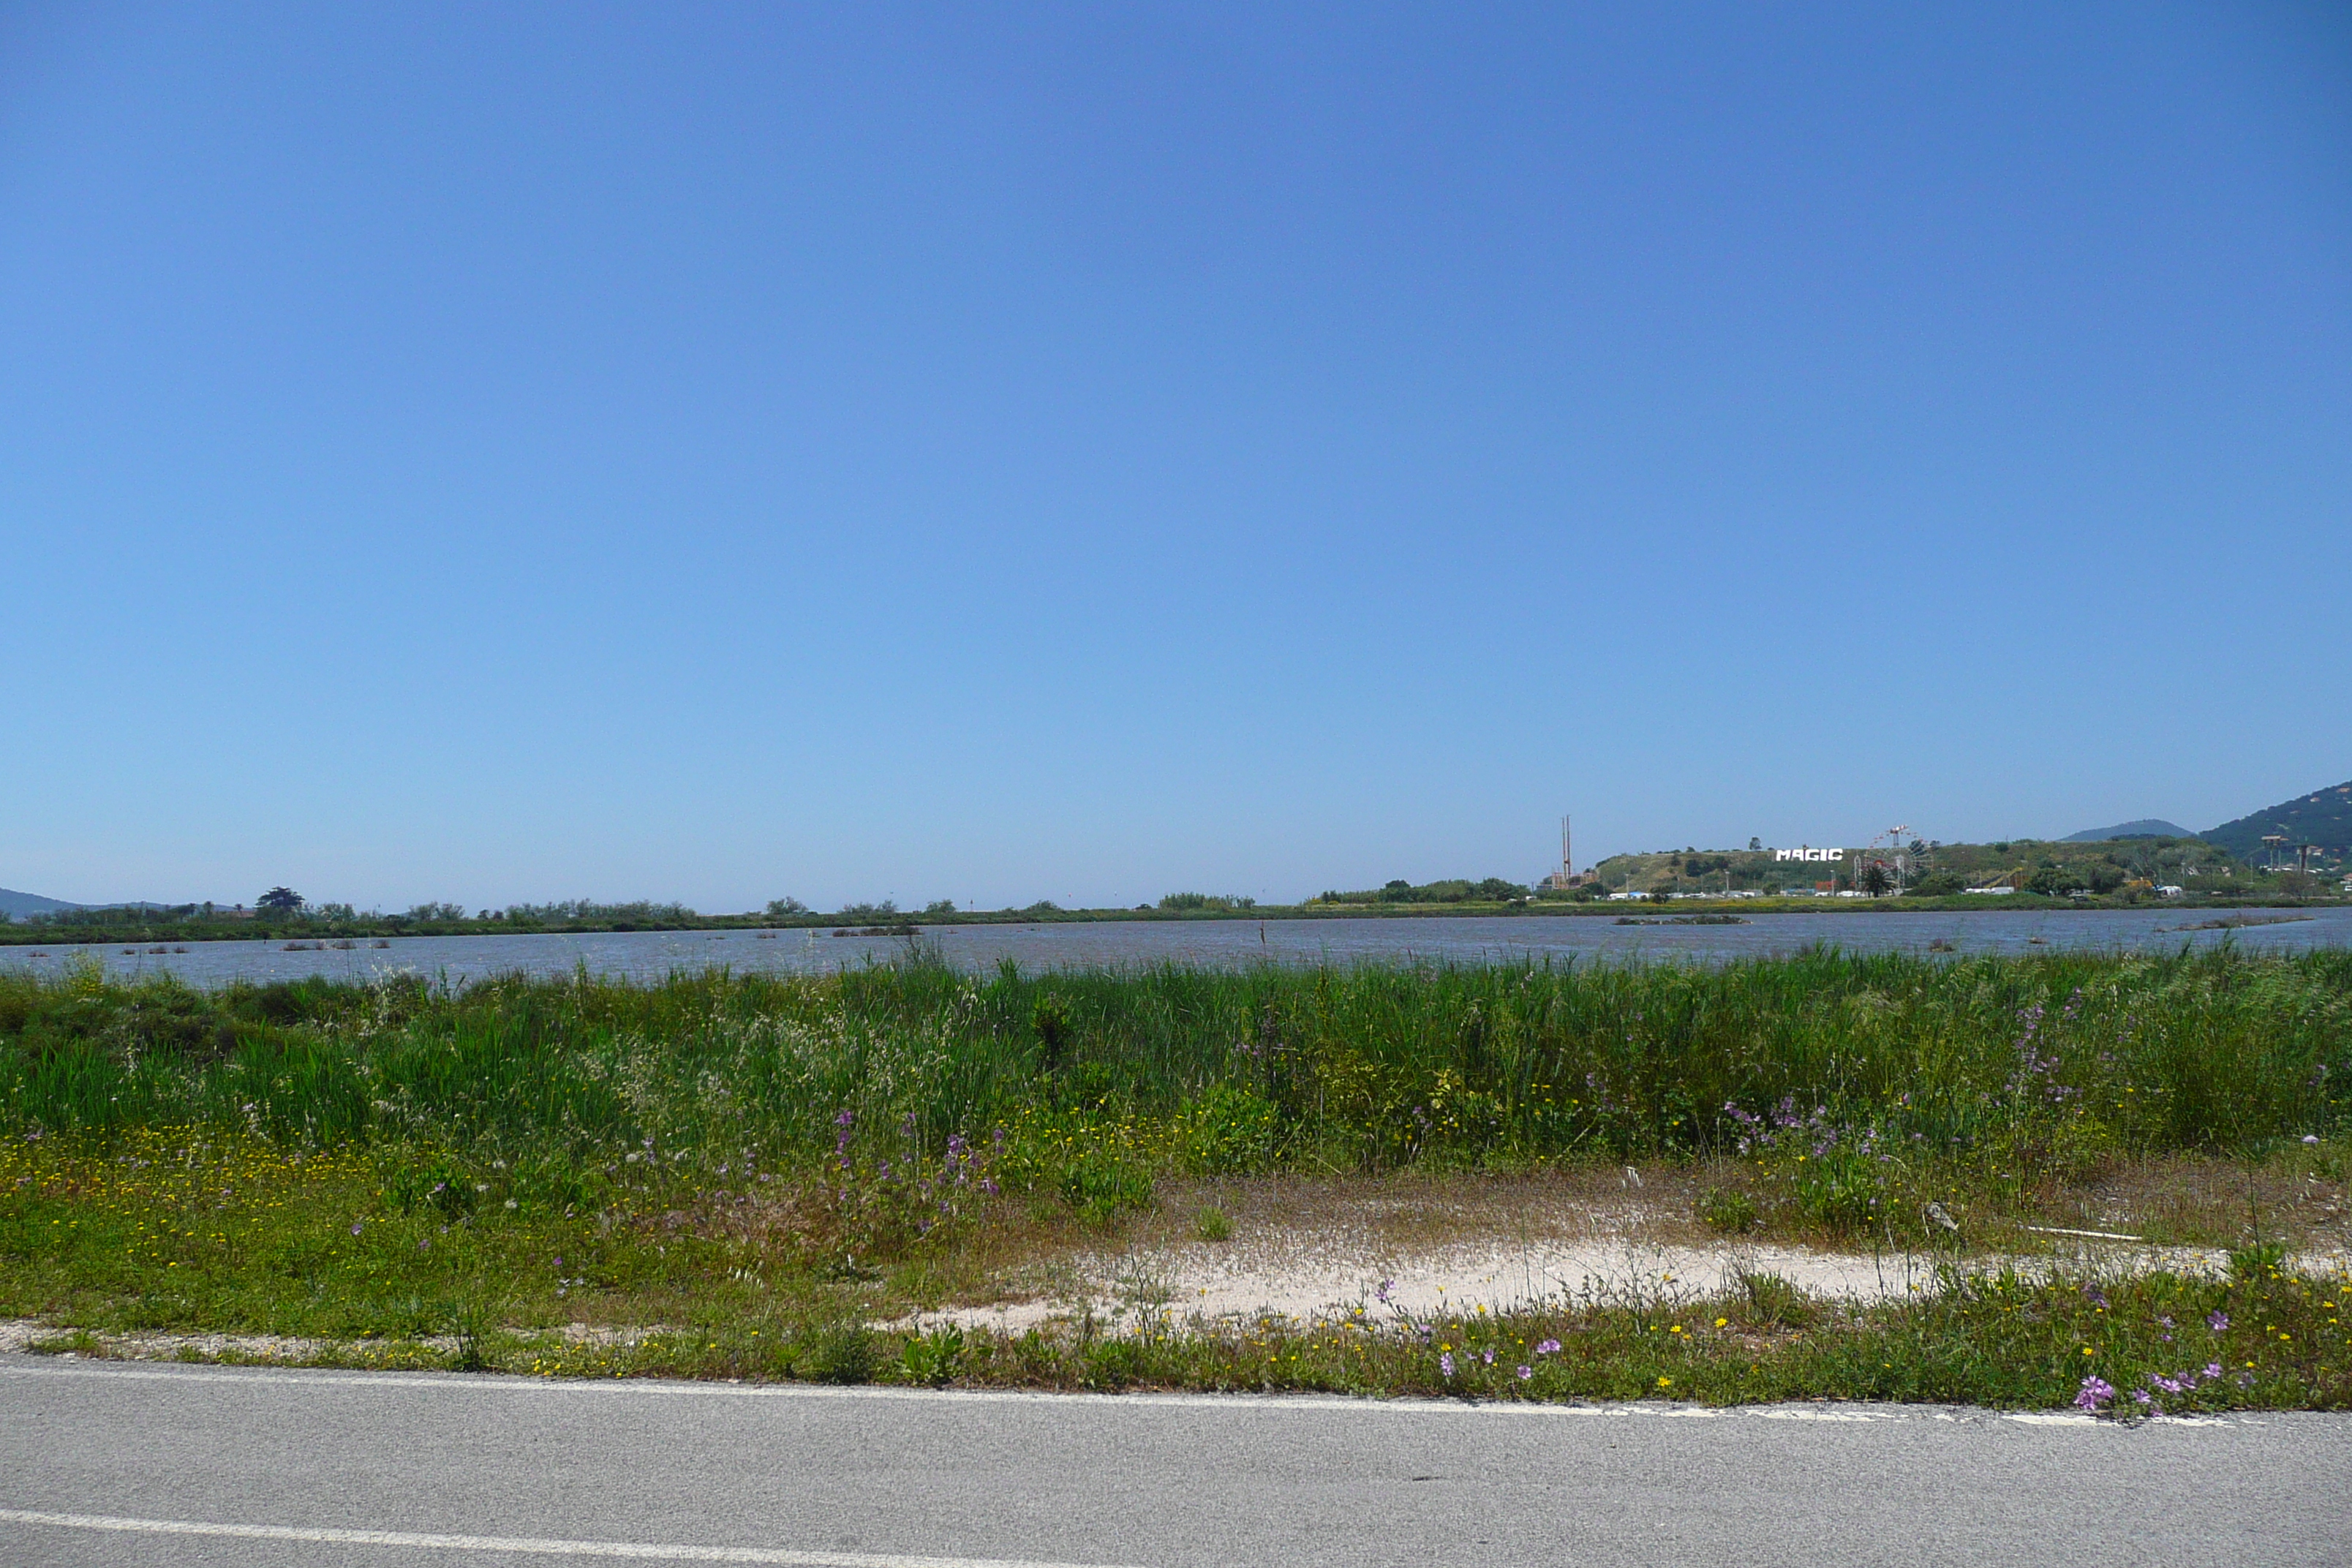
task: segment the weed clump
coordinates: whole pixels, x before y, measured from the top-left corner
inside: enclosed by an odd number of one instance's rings
[[[1711,1187],[1701,1194],[1696,1205],[1697,1217],[1711,1228],[1728,1235],[1744,1235],[1755,1229],[1759,1220],[1759,1207],[1753,1196],[1746,1191]]]

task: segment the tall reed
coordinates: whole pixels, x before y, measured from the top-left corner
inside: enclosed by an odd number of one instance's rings
[[[1822,951],[1721,965],[1423,964],[1234,971],[1186,966],[972,974],[919,959],[824,978],[683,973],[657,984],[506,976],[456,989],[412,980],[241,984],[205,993],[169,979],[0,976],[0,1125],[17,1132],[194,1122],[246,1126],[304,1146],[391,1139],[601,1161],[631,1148],[818,1157],[835,1146],[841,1122],[938,1143],[1034,1116],[1107,1113],[1176,1127],[1205,1106],[1265,1118],[1287,1156],[1373,1170],[1411,1163],[1721,1152],[1796,1135],[1950,1150],[2043,1137],[2137,1151],[2238,1150],[2341,1124],[2352,1089],[2352,952],[2253,956],[2225,949],[2163,955],[2058,954],[1946,961]]]

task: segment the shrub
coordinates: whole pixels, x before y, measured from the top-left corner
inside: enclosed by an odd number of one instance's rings
[[[452,1223],[473,1212],[478,1197],[475,1176],[469,1168],[445,1153],[433,1153],[422,1158],[394,1162],[385,1191],[394,1206],[404,1215],[427,1210]]]
[[[853,1321],[828,1326],[815,1334],[795,1363],[795,1371],[807,1381],[835,1384],[862,1384],[872,1381],[875,1365],[874,1335],[863,1325]]]
[[[1253,1090],[1226,1084],[1212,1084],[1179,1114],[1179,1137],[1185,1168],[1199,1175],[1244,1174],[1261,1170],[1274,1163],[1279,1143],[1280,1118],[1276,1106]]]
[[[1058,1184],[1058,1194],[1084,1222],[1099,1225],[1107,1223],[1122,1212],[1149,1210],[1154,1201],[1154,1184],[1149,1169],[1099,1154],[1089,1154],[1065,1170]]]
[[[1030,1021],[1042,1047],[1042,1064],[1046,1072],[1054,1071],[1062,1065],[1071,1036],[1071,1014],[1067,1003],[1061,997],[1049,994],[1037,998],[1032,1009]]]
[[[1755,1228],[1759,1219],[1758,1205],[1751,1195],[1742,1191],[1709,1188],[1701,1195],[1696,1206],[1698,1217],[1713,1229],[1730,1234],[1745,1234]]]
[[[947,1325],[908,1339],[901,1351],[901,1370],[906,1381],[935,1387],[945,1385],[954,1375],[965,1348],[965,1336],[961,1327]]]

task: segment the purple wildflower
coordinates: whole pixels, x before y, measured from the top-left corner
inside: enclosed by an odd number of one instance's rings
[[[1537,1353],[1540,1355],[1557,1353],[1561,1348],[1559,1341],[1554,1339],[1548,1339],[1539,1342],[1536,1349]]]
[[[1442,1374],[1448,1378],[1454,1377],[1455,1370],[1454,1359],[1450,1352],[1440,1354],[1440,1366]]]
[[[1521,1381],[1527,1381],[1532,1378],[1532,1368],[1526,1364],[1520,1364],[1516,1369],[1516,1375]]]
[[[2095,1412],[2115,1397],[2116,1391],[2112,1385],[2095,1374],[2083,1379],[2074,1403],[2078,1407],[2089,1412]]]
[[[2207,1320],[2208,1328],[2215,1332],[2226,1331],[2230,1325],[2230,1320],[2227,1315],[2217,1310],[2208,1313]]]
[[[2206,1380],[2214,1380],[2221,1376],[2222,1369],[2218,1363],[2210,1363],[2203,1369],[2202,1375]]]

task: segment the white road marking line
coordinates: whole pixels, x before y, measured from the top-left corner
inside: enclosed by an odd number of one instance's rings
[[[792,1565],[795,1568],[1089,1568],[1086,1565],[1016,1560],[583,1541],[188,1521],[0,1509],[0,1522],[104,1531],[278,1541],[308,1543],[371,1545],[400,1548],[628,1559]]]
[[[1615,1416],[1692,1419],[1813,1419],[1848,1422],[1993,1419],[2051,1426],[2115,1427],[2117,1422],[2069,1412],[1952,1411],[1937,1407],[1898,1407],[1848,1414],[1805,1405],[1717,1407],[1674,1403],[1566,1404],[1532,1401],[1269,1394],[1073,1394],[1013,1389],[931,1389],[873,1385],[847,1387],[797,1384],[756,1384],[646,1379],[539,1378],[493,1374],[428,1375],[299,1369],[268,1371],[232,1364],[143,1364],[46,1359],[37,1363],[0,1354],[0,1378],[71,1376],[140,1381],[209,1381],[225,1387],[245,1384],[344,1387],[365,1389],[432,1389],[574,1395],[776,1398],[800,1400],[896,1400],[929,1403],[1085,1405],[1097,1408],[1139,1410],[1176,1407],[1266,1412],[1335,1412],[1543,1418]],[[2258,1416],[2197,1417],[2197,1425],[2232,1426],[2260,1425]],[[2189,1425],[2184,1419],[2161,1418],[2143,1425]]]
[[[1393,1414],[1552,1418],[1610,1416],[1713,1419],[1739,1415],[1739,1410],[1676,1404],[1569,1404],[1420,1397],[1354,1398],[1322,1395],[1134,1393],[1113,1395],[1008,1389],[935,1389],[867,1385],[850,1387],[800,1384],[745,1384],[643,1379],[538,1378],[492,1374],[428,1376],[387,1373],[347,1373],[298,1369],[258,1371],[237,1365],[136,1365],[59,1358],[31,1365],[0,1358],[0,1377],[72,1376],[141,1381],[213,1381],[225,1387],[246,1384],[383,1389],[425,1388],[489,1393],[688,1397],[704,1396],[822,1400],[875,1400],[1054,1405],[1081,1404],[1099,1408],[1146,1409],[1174,1406],[1241,1411],[1385,1412]]]
[[[706,1397],[1069,1405],[1133,1409],[1175,1406],[1229,1410],[1388,1412],[1401,1414],[1552,1416],[1651,1415],[1713,1418],[1732,1413],[1709,1407],[1670,1405],[1564,1405],[1533,1402],[1402,1397],[1385,1399],[1283,1394],[1075,1394],[1013,1389],[929,1389],[881,1385],[839,1386],[803,1384],[746,1384],[646,1379],[543,1378],[493,1374],[420,1375],[410,1373],[289,1369],[266,1371],[240,1365],[149,1364],[0,1356],[0,1377],[73,1377],[143,1381],[209,1382],[225,1388],[244,1384],[463,1391],[473,1393],[635,1397]]]

